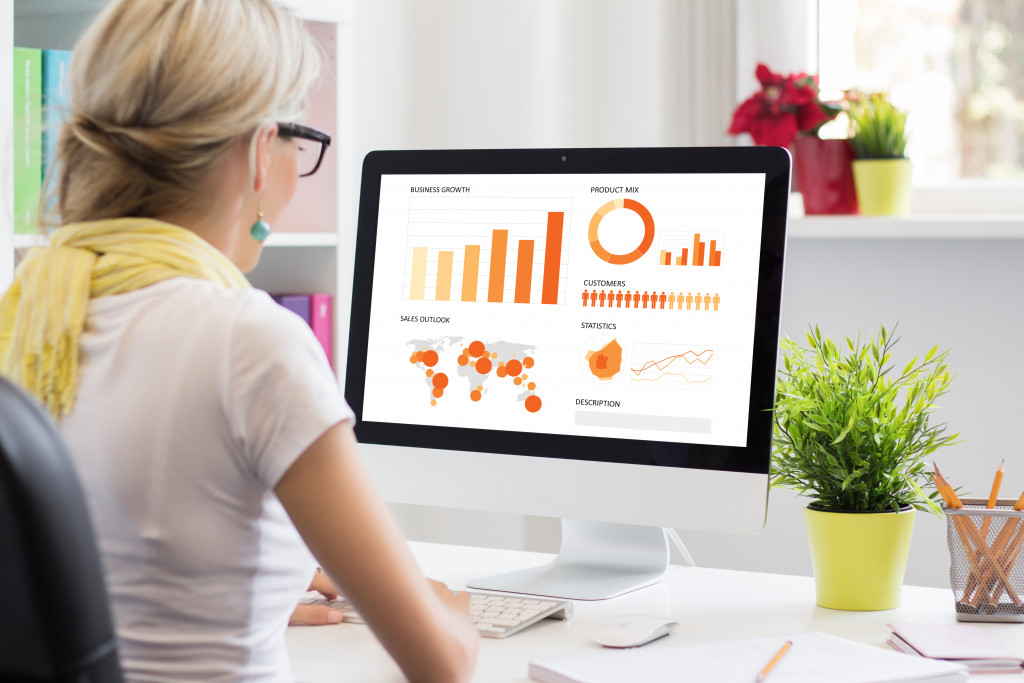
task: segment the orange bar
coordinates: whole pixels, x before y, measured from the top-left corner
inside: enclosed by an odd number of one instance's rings
[[[675,261],[675,265],[685,265],[685,262],[683,257],[676,257]]]
[[[466,245],[465,250],[461,301],[477,301],[477,295],[480,253],[480,245]]]
[[[534,240],[519,240],[518,245],[517,266],[516,273],[515,294],[514,303],[530,303],[533,264],[534,244]]]
[[[694,236],[692,256],[693,260],[691,265],[698,266],[703,266],[702,252],[703,243],[700,240],[700,234],[695,232]]]
[[[492,237],[488,289],[488,302],[503,302],[504,285],[508,238],[508,230],[496,230],[492,230]]]
[[[564,212],[549,212],[545,245],[543,273],[542,296],[541,304],[557,304],[562,247]]]
[[[413,247],[412,272],[409,298],[413,300],[424,300],[428,251],[427,247]]]
[[[700,266],[703,266],[705,262],[705,251],[706,243],[702,241],[699,245],[699,254],[698,258]]]
[[[438,269],[436,281],[435,296],[435,301],[450,301],[451,297],[451,288],[454,251],[439,251],[438,256]]]
[[[659,260],[662,265],[671,265],[671,256],[669,252],[665,250],[660,250]]]
[[[709,266],[720,266],[721,258],[721,251],[716,249],[716,240],[710,240],[710,249]]]
[[[681,263],[678,265],[687,265],[688,261],[688,248],[681,248],[681,254],[680,259]]]

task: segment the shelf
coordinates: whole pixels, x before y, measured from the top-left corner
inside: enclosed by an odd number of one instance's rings
[[[48,236],[37,234],[17,234],[13,236],[13,244],[15,249],[24,248],[47,246],[48,242]]]
[[[338,235],[334,233],[304,232],[275,232],[268,237],[265,247],[336,247],[338,243]],[[48,245],[48,236],[34,234],[26,235],[14,235],[14,248],[23,248],[43,246]]]
[[[265,243],[265,247],[335,247],[338,243],[338,234],[322,232],[281,232],[272,232]]]
[[[876,217],[850,215],[836,216],[809,216],[791,217],[788,222],[788,237],[795,239],[1024,239],[1024,214],[921,214],[903,217],[887,216]]]

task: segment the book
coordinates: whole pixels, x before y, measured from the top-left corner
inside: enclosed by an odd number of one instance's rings
[[[322,293],[315,293],[310,295],[310,325],[314,333],[324,350],[329,363],[333,368],[332,339],[333,335],[332,328],[332,299],[330,294]]]
[[[330,294],[322,293],[312,294],[270,294],[273,300],[298,315],[308,324],[323,348],[328,361],[333,368],[333,349],[332,298]]]
[[[961,624],[892,623],[893,634],[887,642],[898,651],[927,658],[959,662],[975,673],[1021,673],[1024,668],[1024,659],[997,642],[977,626]]]
[[[621,650],[607,650],[529,662],[529,676],[540,683],[625,683],[635,681],[650,683],[676,683],[683,680],[723,683],[751,683],[788,639],[794,644],[766,678],[771,683],[936,683],[954,683],[968,680],[968,669],[958,663],[912,657],[822,633],[808,632],[791,635],[762,636],[724,641],[703,642]]]
[[[42,166],[41,177],[45,180],[55,164],[57,147],[61,127],[67,117],[70,100],[69,85],[69,74],[72,52],[67,50],[45,49],[42,53],[42,81],[41,85],[42,101],[42,155],[41,160]]]
[[[284,307],[293,312],[304,320],[309,325],[311,321],[311,307],[310,296],[307,294],[283,294],[274,298]]]
[[[41,49],[15,47],[13,62],[14,83],[13,94],[13,105],[14,199],[14,234],[32,234],[38,232],[38,210],[42,180],[41,155],[41,88],[42,73]]]

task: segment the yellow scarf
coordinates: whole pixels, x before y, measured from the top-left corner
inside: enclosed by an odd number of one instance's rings
[[[0,373],[24,387],[58,418],[71,412],[76,397],[80,338],[91,298],[127,293],[168,279],[182,276],[210,280],[231,288],[244,288],[250,286],[238,268],[217,249],[191,231],[160,221],[142,218],[118,218],[65,225],[53,233],[49,247],[32,249],[17,269],[11,286],[0,301]]]

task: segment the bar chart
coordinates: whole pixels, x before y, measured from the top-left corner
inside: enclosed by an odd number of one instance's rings
[[[672,266],[699,266],[720,267],[722,263],[722,254],[721,247],[724,235],[720,233],[669,233],[664,236],[659,236],[659,265]]]
[[[572,203],[572,198],[537,198],[428,196],[415,196],[410,199],[403,298],[408,300],[564,305]]]

